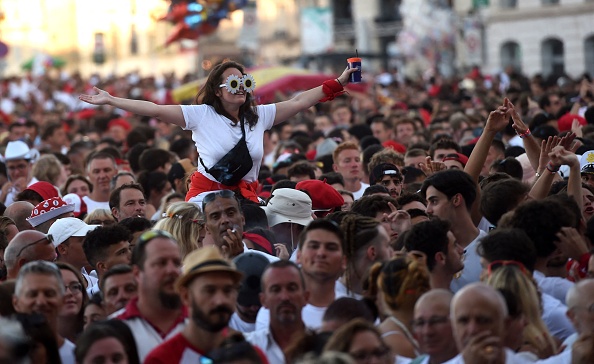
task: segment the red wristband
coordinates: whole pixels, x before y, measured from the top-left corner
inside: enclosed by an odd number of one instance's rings
[[[343,86],[336,79],[328,80],[322,83],[322,90],[326,97],[320,99],[320,102],[331,101],[336,97],[341,95],[345,93]]]

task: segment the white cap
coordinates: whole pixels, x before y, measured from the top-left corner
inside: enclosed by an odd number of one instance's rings
[[[66,218],[58,219],[52,224],[48,231],[48,235],[52,235],[54,247],[58,246],[69,238],[73,236],[79,237],[83,237],[87,235],[87,233],[95,229],[101,225],[88,225],[81,220],[73,217],[68,217]]]

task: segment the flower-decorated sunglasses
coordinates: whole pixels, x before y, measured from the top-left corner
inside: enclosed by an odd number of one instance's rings
[[[232,74],[227,77],[225,83],[219,85],[220,88],[226,87],[227,91],[233,94],[237,93],[242,85],[246,93],[251,93],[254,91],[256,84],[254,79],[252,75],[246,74],[241,78],[236,75]]]

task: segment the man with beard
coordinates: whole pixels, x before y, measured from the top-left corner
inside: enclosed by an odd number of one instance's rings
[[[432,289],[442,289],[449,290],[450,284],[456,273],[460,272],[464,267],[462,260],[463,250],[457,242],[453,234],[450,230],[450,223],[444,220],[437,218],[433,218],[432,220],[421,222],[411,228],[404,238],[404,246],[407,251],[419,251],[425,254],[426,258],[427,267],[430,273],[430,283]]]
[[[213,247],[204,247],[187,255],[183,262],[183,272],[176,283],[176,287],[183,303],[187,308],[191,318],[183,330],[154,349],[143,362],[147,364],[178,363],[201,363],[206,353],[219,347],[228,335],[228,324],[233,313],[238,294],[238,290],[242,275],[231,262],[225,260],[217,248]]]
[[[285,260],[280,260],[269,265],[263,274],[261,283],[262,291],[260,298],[263,306],[270,310],[270,324],[267,328],[250,333],[246,336],[246,340],[264,351],[270,363],[276,363],[281,364],[286,362],[283,352],[293,343],[295,339],[304,335],[306,329],[300,313],[309,299],[309,292],[306,291],[304,278],[299,268],[295,263]]]
[[[404,177],[397,167],[393,164],[389,163],[382,163],[373,168],[370,174],[370,185],[372,186],[377,184],[386,187],[390,193],[390,196],[394,198],[398,198],[402,192]]]
[[[144,233],[140,236],[134,248],[131,261],[135,278],[138,284],[138,297],[131,299],[121,313],[115,317],[122,320],[131,328],[138,350],[140,361],[143,362],[148,353],[164,341],[181,332],[184,326],[185,315],[182,309],[181,301],[175,289],[175,281],[180,276],[181,258],[180,251],[175,238],[166,232],[158,230],[152,230]]]

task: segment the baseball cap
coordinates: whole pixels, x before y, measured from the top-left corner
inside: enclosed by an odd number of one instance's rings
[[[370,179],[370,185],[374,185],[379,181],[385,176],[387,175],[399,177],[403,181],[403,175],[395,165],[390,163],[383,163],[378,165],[374,168],[370,174],[369,181]]]
[[[230,273],[235,281],[240,281],[243,275],[240,271],[236,270],[235,264],[224,259],[216,246],[208,246],[193,251],[184,258],[183,262],[182,273],[176,283],[177,289],[188,284],[194,278],[201,274],[211,272],[217,272]]]
[[[101,225],[89,225],[79,219],[72,217],[68,217],[66,218],[62,218],[55,221],[48,230],[48,234],[52,235],[54,247],[58,246],[69,238],[73,236],[79,237],[83,237],[87,235],[87,233],[95,229]]]
[[[262,207],[265,211],[267,215],[269,226],[274,226],[278,224],[286,222],[299,224],[305,226],[309,224],[313,219],[312,214],[312,199],[304,192],[289,188],[280,188],[273,191],[267,205]]]
[[[243,275],[237,299],[238,303],[243,306],[260,306],[259,294],[261,293],[261,277],[265,269],[270,262],[263,255],[255,253],[243,253],[233,259],[233,262],[237,268]]]
[[[335,208],[340,207],[344,204],[344,199],[337,190],[324,181],[316,180],[305,180],[297,183],[295,189],[305,191],[308,193],[312,201],[312,207],[313,211],[327,211]]]
[[[461,153],[453,153],[445,156],[442,161],[444,162],[450,160],[457,161],[459,162],[465,167],[468,161],[468,157],[465,155]]]
[[[559,132],[570,131],[572,127],[573,120],[577,120],[581,126],[587,125],[587,123],[586,119],[581,116],[574,114],[566,113],[558,119],[558,126]]]

